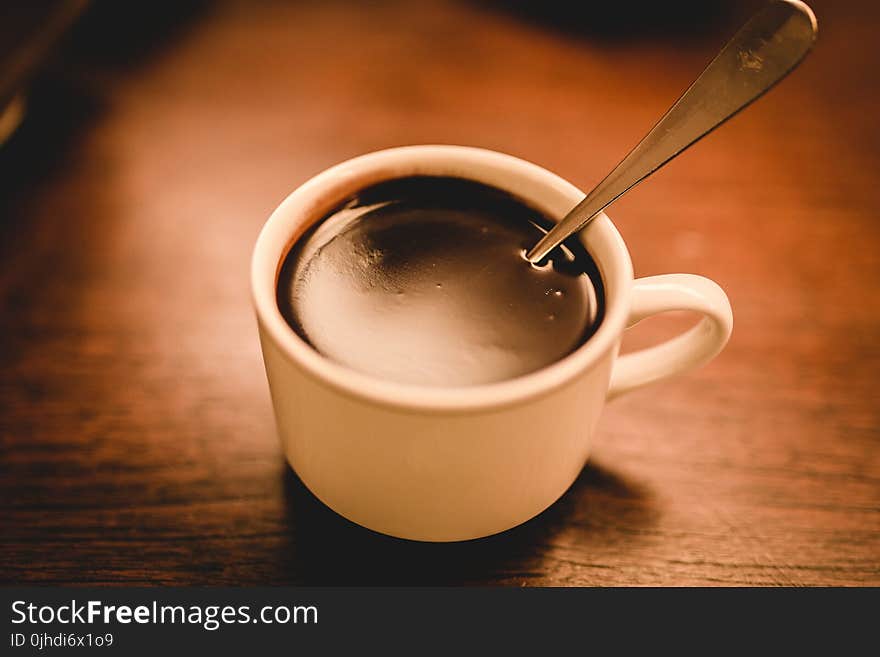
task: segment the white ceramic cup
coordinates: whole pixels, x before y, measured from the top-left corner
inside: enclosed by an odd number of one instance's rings
[[[732,312],[726,295],[713,281],[687,273],[635,279],[627,247],[606,215],[600,216],[578,235],[598,265],[605,288],[606,313],[596,333],[573,353],[538,371],[504,382],[460,388],[423,387],[378,379],[349,369],[320,355],[287,325],[276,303],[277,276],[284,256],[306,229],[354,192],[380,181],[413,175],[451,176],[470,179],[506,190],[557,221],[583,197],[583,191],[539,166],[504,154],[476,148],[431,145],[388,149],[352,159],[315,176],[288,196],[268,219],[257,241],[252,259],[251,282],[263,353],[279,434],[287,459],[306,486],[329,507],[355,523],[392,536],[428,541],[452,541],[482,537],[506,530],[532,518],[557,500],[575,480],[588,458],[597,422],[606,399],[705,363],[721,351],[732,331]],[[662,344],[618,357],[623,330],[648,316],[671,310],[693,310],[704,316],[694,328]]]

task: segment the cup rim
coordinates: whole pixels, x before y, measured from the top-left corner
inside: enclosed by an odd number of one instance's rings
[[[355,399],[418,412],[464,413],[506,406],[544,395],[593,368],[607,351],[615,348],[628,316],[633,271],[629,253],[618,231],[604,212],[578,235],[598,265],[605,290],[605,316],[594,334],[570,354],[534,372],[499,382],[458,387],[438,387],[388,381],[328,360],[305,341],[288,325],[277,305],[277,279],[284,257],[306,229],[348,196],[365,187],[384,180],[413,175],[455,176],[478,181],[513,193],[557,221],[585,195],[568,181],[533,163],[505,154],[480,148],[448,145],[422,145],[392,148],[365,154],[334,166],[314,176],[287,196],[266,221],[257,239],[251,262],[251,293],[260,328],[284,357],[313,378]]]

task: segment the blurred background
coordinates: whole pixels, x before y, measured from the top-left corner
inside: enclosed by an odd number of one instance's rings
[[[473,0],[129,3],[44,1],[7,4],[0,27],[0,312],[0,577],[4,582],[236,584],[880,584],[880,427],[878,339],[880,104],[874,43],[880,22],[878,2],[815,0],[821,35],[815,51],[789,80],[608,211],[630,247],[638,276],[686,270],[711,277],[729,292],[736,324],[730,347],[711,365],[668,384],[626,397],[607,408],[592,462],[562,501],[526,526],[484,541],[446,546],[398,542],[350,525],[315,501],[285,464],[277,445],[246,278],[251,248],[265,218],[292,189],[330,165],[365,152],[403,144],[448,143],[486,147],[532,160],[588,190],[634,145],[761,2],[590,2]],[[673,315],[633,330],[625,349],[657,342],[694,321]]]

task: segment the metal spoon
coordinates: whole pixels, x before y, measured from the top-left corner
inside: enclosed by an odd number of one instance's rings
[[[537,263],[566,238],[584,227],[612,202],[760,96],[797,66],[811,48],[817,36],[817,19],[808,5],[797,0],[776,0],[751,18],[724,47],[695,81],[643,139],[594,189],[528,252],[527,257],[531,263]]]

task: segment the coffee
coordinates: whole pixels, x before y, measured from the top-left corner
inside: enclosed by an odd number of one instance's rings
[[[466,386],[502,381],[533,372],[568,355],[592,335],[601,320],[603,309],[602,284],[594,262],[575,236],[556,249],[540,267],[530,264],[523,255],[551,225],[550,220],[512,195],[480,183],[454,178],[419,176],[389,181],[364,189],[323,218],[292,246],[279,273],[277,299],[282,315],[297,334],[328,359],[381,379],[430,386]]]

